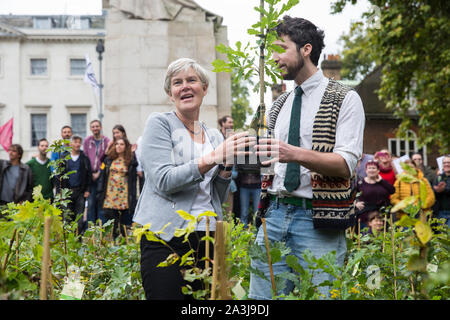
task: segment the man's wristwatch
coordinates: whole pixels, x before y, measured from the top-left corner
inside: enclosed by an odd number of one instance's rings
[[[221,164],[219,164],[219,170],[224,171],[232,171],[233,166],[230,166],[228,167]]]

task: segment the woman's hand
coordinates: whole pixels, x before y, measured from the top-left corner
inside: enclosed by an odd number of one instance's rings
[[[355,205],[358,210],[363,210],[365,206],[363,201],[357,201]]]
[[[223,141],[211,154],[214,164],[233,164],[235,156],[249,155],[252,151],[244,151],[244,149],[256,145],[256,137],[248,136],[248,132],[240,132],[230,136]]]
[[[200,158],[199,163],[199,170],[201,174],[204,174],[216,165],[220,164],[229,165],[234,163],[234,157],[237,156],[249,155],[252,151],[244,151],[245,148],[254,146],[256,143],[256,137],[249,137],[247,132],[241,132],[232,135],[226,139],[217,147],[210,153]]]

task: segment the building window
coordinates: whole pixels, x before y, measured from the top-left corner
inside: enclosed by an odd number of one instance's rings
[[[44,59],[41,58],[37,59],[30,59],[31,69],[31,75],[37,75],[35,76],[43,75],[47,75],[47,59]]]
[[[47,115],[45,114],[31,114],[31,146],[37,146],[40,139],[45,138],[46,138],[47,132]]]
[[[416,133],[410,129],[407,134],[407,139],[388,139],[389,150],[393,156],[400,157],[404,155],[408,155],[411,158],[414,153],[420,153],[422,156],[425,165],[427,165],[427,154],[426,147],[420,148],[418,146]]]
[[[52,27],[52,22],[50,18],[46,17],[35,17],[33,20],[33,28],[36,29],[51,29]]]
[[[74,76],[84,75],[86,67],[86,60],[84,59],[70,59],[70,73],[73,77]]]
[[[71,124],[73,135],[77,135],[83,138],[83,140],[86,136],[87,132],[87,115],[85,114],[71,114]]]

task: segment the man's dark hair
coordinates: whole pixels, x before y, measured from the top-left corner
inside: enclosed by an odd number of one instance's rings
[[[23,155],[23,151],[24,153],[22,146],[19,144],[11,144],[9,148],[9,149],[14,148],[18,154],[19,155],[19,159],[21,160]]]
[[[219,119],[218,118],[218,123],[221,128],[225,122],[226,122],[228,118],[233,118],[231,117],[232,116],[226,115],[224,116]]]
[[[324,47],[324,33],[322,29],[317,28],[314,24],[307,20],[302,18],[293,18],[288,15],[284,16],[282,21],[280,21],[275,30],[279,36],[286,35],[295,43],[298,51],[306,44],[311,44],[312,48],[310,56],[311,62],[317,67],[322,50]]]
[[[38,142],[38,147],[42,141],[46,141],[48,144],[48,140],[45,138],[41,138]]]
[[[83,140],[81,136],[75,135],[73,135],[71,139],[72,141],[77,140],[82,141]]]
[[[72,130],[72,127],[68,125],[64,125],[61,129],[61,131],[62,131],[67,128],[70,128],[68,129]]]
[[[95,119],[91,121],[90,124],[91,125],[95,122],[99,122],[97,123],[101,126],[99,127],[102,127],[102,124],[100,120],[96,119]]]

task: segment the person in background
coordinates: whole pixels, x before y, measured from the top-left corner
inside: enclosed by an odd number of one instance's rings
[[[69,176],[69,179],[62,179],[62,188],[67,188],[71,190],[70,202],[68,205],[69,213],[64,217],[67,222],[75,221],[78,217],[78,230],[81,234],[87,227],[87,221],[84,221],[82,216],[84,212],[86,199],[89,197],[89,190],[91,183],[92,175],[90,161],[81,150],[82,138],[79,136],[73,135],[71,141],[71,148],[70,159],[66,160],[64,174],[73,171]]]
[[[234,209],[236,206],[235,201],[236,197],[240,198],[240,192],[237,181],[237,173],[236,166],[233,166],[232,173],[232,179],[230,185],[230,190],[226,202],[225,202],[228,206],[228,212],[234,212],[236,215],[236,211]],[[218,120],[220,131],[225,139],[234,133],[234,122],[232,117],[228,115],[225,115]],[[237,204],[240,206],[240,203]]]
[[[433,190],[434,190],[437,202],[437,218],[445,219],[448,227],[450,227],[450,155],[446,155],[443,159],[443,172],[435,178],[433,185]]]
[[[141,156],[141,151],[142,147],[140,147],[141,142],[142,140],[142,136],[139,136],[136,142],[136,147],[135,154],[138,165],[137,166],[137,174],[139,182],[139,193],[142,193],[142,191],[145,181],[145,177],[144,170],[142,166],[140,158]]]
[[[396,178],[396,174],[394,168],[393,169],[392,157],[388,150],[384,149],[375,153],[374,158],[374,159],[378,161],[380,173],[380,175],[383,179],[387,181],[392,185],[394,185]]]
[[[387,207],[390,203],[389,196],[395,192],[395,188],[387,181],[381,178],[378,162],[373,160],[366,163],[366,177],[357,181],[356,190],[358,194],[356,200],[357,216],[363,221],[367,221],[366,216],[365,218],[363,212],[367,212],[367,210],[362,211],[366,206]],[[365,227],[364,222],[361,228]]]
[[[373,155],[369,154],[362,154],[362,156],[360,160],[358,162],[356,169],[355,168],[356,179],[362,179],[366,177],[367,176],[366,169],[367,168],[366,165],[367,163],[373,161],[374,157]]]
[[[364,215],[364,219],[363,221],[368,227],[368,233],[376,235],[377,233],[382,231],[384,227],[384,222],[383,218],[381,214],[376,207],[374,208],[368,209],[368,212]]]
[[[419,196],[415,203],[417,206],[420,196],[420,182],[415,181],[413,182],[405,181],[401,181],[402,174],[406,174],[406,172],[402,172],[397,178],[394,184],[395,189],[395,193],[391,197],[391,204],[394,206],[401,201],[410,196]],[[415,170],[415,177],[425,183],[427,194],[426,200],[422,204],[422,208],[425,213],[429,213],[431,210],[435,202],[435,196],[432,188],[430,184],[423,174],[422,171],[415,166],[414,162],[409,159],[403,162],[408,165]],[[396,220],[400,219],[404,214],[403,212],[398,212],[395,216]]]
[[[228,115],[226,115],[224,116],[218,120],[218,122],[220,129],[221,132],[225,139],[228,136],[233,133],[234,126],[234,122],[232,117]]]
[[[248,225],[250,201],[252,203],[253,215],[255,215],[257,211],[261,192],[261,176],[259,166],[255,164],[236,164],[238,175],[240,198],[240,220],[244,225],[246,229]]]
[[[88,204],[87,221],[90,221],[94,223],[99,219],[104,223],[106,222],[101,208],[97,202],[98,179],[100,175],[100,167],[105,156],[107,147],[109,143],[110,139],[102,134],[102,123],[98,120],[92,120],[90,123],[90,128],[92,135],[86,138],[83,144],[83,151],[90,161],[92,173],[92,181],[90,189],[90,194],[88,200]]]
[[[136,188],[137,184],[137,176],[136,172],[137,162],[131,150],[131,145],[127,138],[118,138],[113,144],[106,156],[100,174],[97,192],[97,200],[104,213],[105,221],[114,220],[114,224],[113,235],[115,239],[119,234],[126,235],[123,226],[131,226],[132,218],[136,204],[137,192]]]
[[[422,155],[419,153],[415,153],[411,156],[411,160],[414,162],[415,166],[423,172],[424,176],[429,182],[432,185],[436,177],[435,171],[431,168],[428,166],[424,166]]]
[[[48,199],[53,200],[54,195],[53,192],[53,179],[51,179],[51,169],[48,165],[50,160],[47,156],[47,150],[49,146],[48,139],[43,138],[38,141],[38,155],[30,160],[26,163],[30,168],[32,172],[33,178],[33,187],[40,185],[42,186],[41,192],[44,199]]]
[[[69,143],[65,145],[68,146],[70,145],[70,140],[72,136],[73,132],[71,127],[67,125],[64,125],[61,129],[61,139],[68,140],[69,140]],[[54,152],[52,152],[50,157],[50,161],[54,161],[59,159],[60,155],[58,153]],[[54,169],[53,167],[52,167],[51,168],[52,173]]]
[[[118,124],[113,127],[112,132],[113,139],[108,143],[106,154],[110,151],[109,150],[115,141],[119,138],[126,138],[128,139],[125,128],[122,125]],[[132,152],[136,152],[135,151],[137,147],[137,144],[132,144]]]
[[[23,154],[23,147],[19,144],[13,144],[8,148],[9,160],[0,160],[0,204],[3,205],[11,202],[18,203],[25,201],[32,201],[33,181],[32,172],[29,166],[21,162]]]

